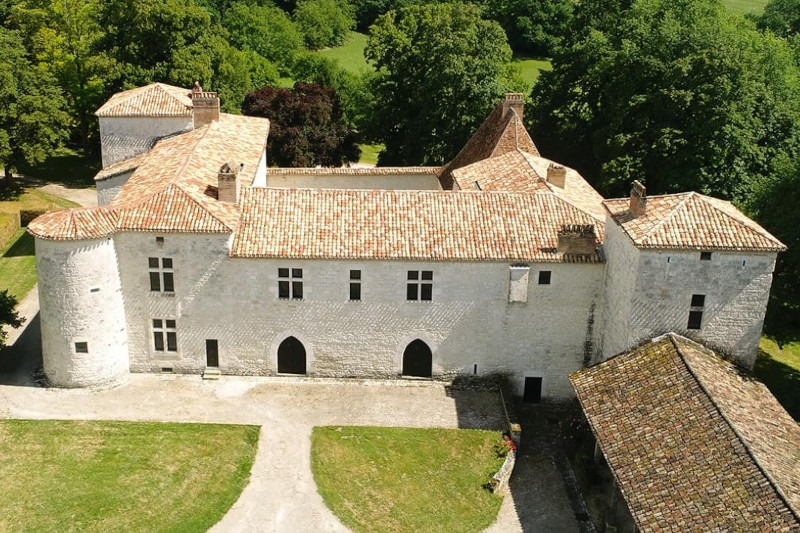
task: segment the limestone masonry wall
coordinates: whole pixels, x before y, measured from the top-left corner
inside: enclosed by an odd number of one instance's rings
[[[133,173],[133,170],[102,180],[96,182],[98,199],[98,206],[108,205],[120,191],[122,187],[128,180]]]
[[[193,117],[186,117],[100,117],[99,122],[101,141],[102,164],[104,168],[118,162],[148,151],[156,140],[165,136],[193,129]]]
[[[116,382],[126,378],[129,369],[124,312],[114,244],[112,239],[85,241],[49,241],[37,239],[36,248],[43,356],[45,373],[52,384],[64,387],[82,387]],[[76,348],[76,343],[86,343],[87,353],[80,353]]]
[[[567,374],[581,368],[587,323],[603,274],[603,265],[533,264],[527,303],[508,303],[510,265],[506,263],[433,263],[429,262],[238,259],[227,257],[227,236],[166,235],[162,249],[157,246],[154,234],[128,233],[117,235],[129,341],[131,371],[149,372],[171,367],[175,372],[200,373],[205,367],[205,339],[219,339],[220,370],[225,374],[275,374],[278,345],[291,335],[305,344],[309,374],[321,376],[399,377],[404,349],[412,340],[420,338],[432,348],[434,376],[446,377],[461,373],[481,373],[510,372],[520,394],[525,376],[543,376],[543,396],[558,398],[572,396]],[[147,257],[170,257],[174,260],[175,296],[149,292]],[[153,351],[150,325],[152,318],[176,319],[179,352],[171,355]],[[406,302],[407,270],[433,270],[433,302]],[[278,299],[278,267],[303,268],[304,297],[302,301]],[[348,301],[350,269],[361,269],[362,301]],[[538,270],[552,270],[552,285],[537,285]]]

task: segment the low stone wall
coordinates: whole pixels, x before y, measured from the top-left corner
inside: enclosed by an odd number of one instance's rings
[[[507,455],[503,464],[498,472],[494,474],[489,484],[493,493],[502,493],[504,494],[508,492],[508,483],[512,474],[516,459],[516,452],[512,450]]]

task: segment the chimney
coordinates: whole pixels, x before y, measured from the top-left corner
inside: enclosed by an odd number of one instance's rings
[[[596,251],[596,238],[594,225],[563,225],[558,233],[558,252],[567,255],[594,255]]]
[[[226,162],[220,169],[218,175],[218,200],[221,201],[234,204],[238,203],[240,190],[240,180],[239,178],[240,166],[231,162]]]
[[[546,181],[559,188],[565,188],[565,181],[567,172],[566,168],[561,165],[551,162],[547,169]]]
[[[525,102],[524,101],[524,95],[521,93],[506,93],[503,103],[503,116],[506,116],[510,109],[514,110],[518,116],[522,121]]]
[[[198,81],[196,81],[191,92],[191,98],[193,106],[194,127],[198,128],[219,120],[220,116],[220,104],[218,96],[216,92],[204,92]]]
[[[637,180],[633,182],[633,184],[630,193],[629,211],[636,217],[643,216],[646,212],[646,206],[647,202],[645,186]]]

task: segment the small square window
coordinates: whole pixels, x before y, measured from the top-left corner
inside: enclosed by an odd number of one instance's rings
[[[361,271],[359,270],[350,270],[350,279],[353,280],[360,280],[361,278]]]
[[[422,271],[421,274],[421,279],[424,280],[432,280],[433,278],[433,272],[431,271]]]
[[[705,295],[698,294],[694,294],[693,296],[692,294],[691,305],[693,307],[703,307],[705,302]]]
[[[418,280],[419,278],[419,272],[417,271],[408,271],[408,280]]]
[[[295,278],[302,278],[303,276],[302,269],[292,269],[292,277]]]
[[[551,284],[551,271],[547,270],[542,270],[544,271],[539,271],[538,280],[538,284],[543,285],[547,285]]]
[[[287,268],[279,268],[278,276],[282,278],[288,278],[289,276],[289,269]]]
[[[162,320],[158,319],[154,319],[153,322],[153,327],[158,328],[162,328],[162,324],[163,324]]]
[[[158,268],[159,264],[159,262],[158,258],[149,257],[148,260],[149,268]]]
[[[172,269],[173,265],[173,262],[171,258],[162,258],[162,267],[165,268]]]
[[[157,245],[163,245],[165,241],[163,237],[158,236],[155,239]]]
[[[176,326],[176,321],[174,320],[166,320],[166,327],[169,328],[175,328]]]
[[[712,258],[712,252],[701,252],[700,257],[701,260],[706,261],[710,261]]]
[[[75,352],[78,353],[88,353],[88,342],[75,342]]]

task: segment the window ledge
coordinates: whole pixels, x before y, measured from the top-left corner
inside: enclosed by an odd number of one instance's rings
[[[153,297],[163,297],[174,298],[175,296],[175,292],[154,291],[150,291],[150,295]]]

